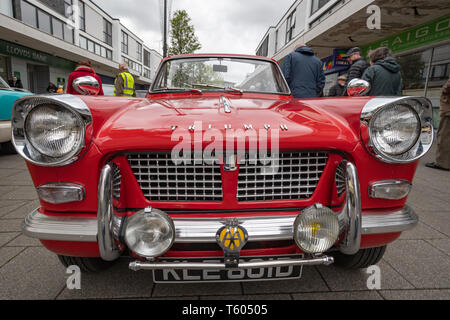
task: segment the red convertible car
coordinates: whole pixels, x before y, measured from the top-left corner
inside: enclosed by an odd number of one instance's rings
[[[418,217],[406,203],[419,160],[433,144],[432,109],[429,100],[419,97],[362,97],[369,83],[357,79],[348,86],[351,97],[297,100],[293,98],[277,63],[270,59],[254,56],[202,54],[170,57],[163,60],[153,85],[146,98],[121,98],[88,96],[98,92],[98,84],[91,78],[80,78],[73,86],[87,96],[51,95],[24,97],[15,104],[13,111],[13,142],[18,152],[25,158],[42,205],[26,217],[23,229],[26,235],[39,239],[47,249],[57,254],[64,265],[77,265],[86,272],[100,271],[120,258],[129,259],[131,270],[153,270],[155,282],[239,281],[300,278],[302,266],[336,264],[349,268],[366,268],[380,261],[388,244],[418,223]]]

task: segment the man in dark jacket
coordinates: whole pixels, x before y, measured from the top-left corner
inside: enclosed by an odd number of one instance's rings
[[[346,76],[340,76],[336,84],[330,88],[328,96],[330,97],[343,96],[345,88],[345,86],[347,78]]]
[[[314,51],[309,47],[304,44],[302,44],[292,53],[287,56],[283,62],[282,66],[282,70],[285,77],[294,97],[298,99],[303,98],[316,98],[321,94],[325,85],[325,76],[323,70],[323,64],[318,58],[314,56]]]
[[[361,79],[365,71],[370,65],[361,55],[362,53],[361,49],[359,47],[355,47],[351,49],[350,49],[344,57],[350,61],[351,65],[350,69],[349,69],[347,77],[347,81],[343,95],[347,96],[347,91],[346,89],[348,85],[349,82],[354,79]]]
[[[9,81],[9,86],[12,88],[16,88],[23,89],[23,86],[21,80],[20,80],[15,76],[13,76],[12,80]]]
[[[367,81],[371,84],[371,88],[367,95],[372,96],[402,96],[402,89],[403,85],[402,80],[401,68],[396,59],[392,55],[391,50],[386,47],[381,47],[370,52],[369,56],[371,61],[371,67],[367,68],[363,75],[362,79]]]

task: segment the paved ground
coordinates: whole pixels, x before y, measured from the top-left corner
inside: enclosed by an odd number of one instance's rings
[[[43,299],[104,298],[125,299],[129,298],[174,299],[297,299],[301,300],[320,299],[450,299],[450,173],[436,171],[424,168],[423,163],[432,158],[432,153],[422,163],[419,169],[409,203],[419,214],[421,221],[415,230],[405,233],[400,240],[388,247],[384,260],[379,264],[382,274],[381,290],[373,291],[368,290],[366,284],[368,275],[363,271],[347,271],[332,267],[306,267],[301,280],[254,283],[232,283],[223,285],[211,284],[167,285],[153,284],[151,273],[143,271],[137,273],[128,270],[126,261],[122,261],[102,275],[82,275],[82,290],[74,291],[66,289],[66,278],[65,271],[55,255],[44,249],[38,241],[22,236],[20,230],[22,221],[27,213],[38,206],[34,189],[23,160],[18,156],[8,156],[0,155],[0,299]]]

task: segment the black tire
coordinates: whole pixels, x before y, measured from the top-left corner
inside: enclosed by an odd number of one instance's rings
[[[383,246],[384,247],[379,247],[359,250],[355,255],[346,255],[339,252],[332,253],[335,259],[335,265],[347,269],[364,269],[377,264],[382,258],[385,252],[387,247]]]
[[[1,153],[6,154],[15,154],[17,153],[15,148],[11,142],[6,142],[1,144],[1,148],[0,149]]]
[[[99,258],[91,258],[73,257],[57,255],[60,261],[66,268],[73,265],[77,265],[83,273],[98,273],[103,271],[107,269],[115,263],[113,262],[106,261]]]

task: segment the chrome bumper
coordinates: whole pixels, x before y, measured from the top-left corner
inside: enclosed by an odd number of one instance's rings
[[[29,214],[25,220],[23,231],[29,237],[47,240],[85,242],[97,242],[97,218],[73,218],[45,215],[36,210]],[[409,206],[402,209],[383,213],[363,212],[362,221],[362,235],[393,233],[406,231],[415,227],[418,222],[418,217]],[[270,240],[288,240],[293,239],[293,226],[296,216],[286,216],[284,217],[240,218],[249,234],[249,241]],[[213,244],[218,229],[223,226],[220,219],[181,219],[173,218],[176,230],[176,243],[208,242]]]
[[[117,245],[118,236],[122,220],[115,214],[112,202],[112,190],[111,165],[106,165],[101,172],[98,191],[98,218],[79,218],[43,215],[36,210],[29,214],[25,221],[23,228],[24,234],[31,237],[46,240],[86,242],[98,242],[101,257],[105,260],[110,261],[117,259],[122,252]],[[418,223],[418,218],[412,209],[407,206],[399,210],[386,211],[378,213],[362,211],[359,181],[356,167],[349,162],[345,162],[346,172],[346,198],[344,206],[338,214],[341,230],[345,236],[338,249],[343,253],[350,255],[355,254],[360,249],[361,235],[380,234],[402,232],[412,228]],[[238,217],[239,222],[248,231],[248,241],[263,241],[292,240],[294,236],[294,222],[297,215],[269,217]],[[216,232],[223,226],[223,220],[216,218],[189,219],[173,217],[176,235],[174,243],[216,243]]]
[[[224,263],[212,263],[204,262],[200,263],[182,262],[167,263],[161,262],[146,262],[134,261],[129,264],[129,268],[134,271],[145,270],[175,269],[204,270],[229,270],[230,268],[226,267]],[[232,269],[254,269],[276,267],[299,266],[329,265],[334,263],[334,257],[322,256],[317,258],[305,259],[295,259],[285,260],[269,261],[247,262],[240,262],[237,268]]]

